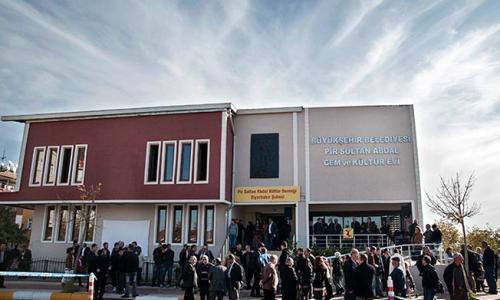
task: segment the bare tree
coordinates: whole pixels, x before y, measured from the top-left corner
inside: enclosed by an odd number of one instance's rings
[[[433,198],[427,192],[426,195],[428,200],[427,205],[436,213],[443,218],[461,226],[463,236],[464,252],[465,266],[468,272],[469,270],[468,262],[467,237],[465,223],[465,219],[477,215],[480,211],[480,205],[471,199],[471,192],[475,182],[474,174],[471,174],[466,182],[462,182],[460,173],[457,173],[456,176],[446,180],[442,177],[440,179],[440,186]]]
[[[95,210],[92,209],[95,207],[95,200],[99,198],[102,190],[102,183],[98,182],[100,183],[89,185],[91,186],[81,185],[77,187],[77,188],[80,193],[80,199],[82,202],[81,209],[77,211],[77,217],[83,221],[83,230],[80,230],[78,241],[80,243],[82,243],[87,235],[87,232],[90,226],[93,226],[93,230],[95,231],[97,223]]]

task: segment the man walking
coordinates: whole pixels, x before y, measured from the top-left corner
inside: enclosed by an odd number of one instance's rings
[[[497,294],[497,287],[496,266],[496,262],[495,253],[490,247],[486,241],[482,241],[482,246],[484,250],[483,255],[483,264],[485,271],[485,275],[489,289],[488,294]]]
[[[241,267],[235,260],[235,256],[231,253],[227,258],[228,268],[226,274],[227,274],[228,294],[230,300],[235,300],[239,299],[239,291],[241,287],[241,283],[243,279],[243,271]]]
[[[471,289],[470,288],[468,276],[463,265],[463,258],[462,254],[458,253],[454,257],[454,261],[449,265],[446,268],[443,274],[443,278],[445,282],[449,292],[450,296],[450,300],[465,300],[469,299],[468,293]]]
[[[197,288],[197,273],[195,267],[197,262],[197,258],[194,255],[189,258],[189,262],[185,267],[182,273],[181,279],[182,281],[181,286],[184,290],[185,291],[184,296],[184,300],[194,300],[194,289]]]
[[[196,268],[198,279],[198,285],[200,292],[200,299],[203,300],[208,300],[209,292],[209,272],[211,268],[213,265],[210,263],[207,255],[202,254],[200,257],[200,264],[199,262]]]
[[[355,290],[354,292],[355,283],[354,272],[358,266],[359,252],[356,248],[352,249],[350,258],[345,262],[343,267],[345,286],[345,293],[344,300],[356,300]]]
[[[209,272],[208,277],[210,285],[209,288],[209,300],[223,300],[225,289],[226,289],[225,278],[226,267],[221,265],[221,261],[220,258],[215,258],[214,263],[215,261],[215,266],[211,267]]]
[[[133,297],[136,297],[138,295],[136,289],[136,277],[138,269],[139,262],[138,257],[135,252],[134,246],[131,243],[128,247],[128,251],[124,252],[123,257],[123,263],[125,264],[124,268],[125,274],[125,293],[121,298],[128,298],[131,292]]]

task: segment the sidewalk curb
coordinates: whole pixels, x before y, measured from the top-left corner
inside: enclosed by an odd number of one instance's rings
[[[0,300],[61,300],[87,300],[87,293],[67,293],[47,291],[0,291]]]

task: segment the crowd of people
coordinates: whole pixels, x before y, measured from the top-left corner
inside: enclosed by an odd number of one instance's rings
[[[31,251],[27,246],[23,244],[19,250],[18,245],[14,245],[13,249],[7,249],[7,245],[0,241],[0,271],[17,271],[26,272],[30,271],[32,262],[32,255]],[[0,275],[0,288],[5,288],[4,281],[4,277]]]
[[[272,218],[269,218],[265,221],[258,220],[254,223],[249,221],[245,227],[243,220],[239,219],[232,219],[228,229],[229,247],[233,250],[237,244],[248,245],[255,247],[263,242],[267,249],[272,250],[278,249],[281,242],[290,240],[291,230],[292,230],[289,221],[287,221],[281,224],[277,224]]]

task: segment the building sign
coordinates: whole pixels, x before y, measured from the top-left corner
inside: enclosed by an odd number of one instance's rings
[[[235,203],[272,202],[272,203],[279,202],[295,202],[299,201],[300,197],[300,186],[262,186],[260,187],[237,187],[235,191]]]
[[[402,135],[393,136],[389,135],[387,136],[316,136],[311,139],[311,145],[321,147],[322,154],[324,154],[323,165],[327,167],[361,167],[372,166],[376,167],[395,166],[399,166],[401,162],[399,157],[401,144],[407,144],[412,142],[411,136],[407,135]]]

